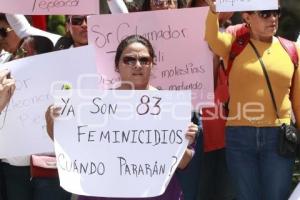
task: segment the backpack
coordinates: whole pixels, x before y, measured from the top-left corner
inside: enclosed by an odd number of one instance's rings
[[[234,60],[243,50],[246,47],[250,40],[250,32],[248,27],[244,24],[240,25],[239,26],[235,33],[236,37],[235,40],[232,45],[231,48],[227,65],[226,74],[228,76],[231,69]],[[285,39],[281,37],[278,37],[279,41],[283,47],[290,57],[290,58],[294,65],[295,69],[298,67],[299,58],[298,57],[297,49],[295,43],[289,40]],[[230,29],[229,32],[231,32]]]
[[[224,63],[221,62],[218,71],[218,76],[217,85],[215,91],[215,105],[217,106],[206,108],[202,108],[202,120],[203,134],[204,136],[203,141],[204,152],[207,152],[219,149],[224,148],[225,144],[225,133],[226,117],[228,113],[228,104],[229,100],[228,85],[228,76],[232,66],[234,60],[243,50],[249,42],[250,38],[250,33],[248,28],[243,24],[232,26],[226,31],[236,36],[235,41],[233,42],[229,56],[228,64],[226,70],[224,67]],[[286,51],[289,55],[294,65],[295,69],[298,67],[298,59],[299,61],[297,50],[294,42],[278,37],[281,44]],[[208,117],[212,117],[210,113],[219,113],[214,119],[204,120]],[[293,77],[294,80],[294,74]]]
[[[250,33],[249,28],[245,25],[247,24],[240,24],[238,25],[232,26],[233,28],[229,27],[228,32],[232,34],[235,34],[236,38],[231,47],[231,48],[227,65],[227,68],[225,72],[227,79],[231,69],[234,60],[243,50],[246,47],[250,40]],[[296,46],[294,42],[281,37],[277,37],[282,46],[288,54],[294,66],[294,71],[296,70],[298,66],[299,60],[298,54]],[[294,81],[295,73],[293,73],[292,82]],[[293,88],[293,83],[292,85]]]

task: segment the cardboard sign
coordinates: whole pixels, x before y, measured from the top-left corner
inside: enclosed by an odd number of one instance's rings
[[[53,144],[46,132],[45,121],[45,113],[49,105],[53,104],[53,98],[51,98],[51,90],[57,89],[61,90],[63,83],[70,83],[75,88],[84,88],[86,89],[97,88],[97,78],[89,78],[90,76],[94,77],[96,72],[95,53],[94,48],[87,46],[85,47],[75,48],[51,53],[34,56],[9,62],[2,65],[3,68],[7,68],[11,70],[13,76],[16,80],[16,90],[9,104],[2,112],[0,116],[0,158],[5,158],[17,156],[27,155],[35,153],[49,152],[53,151]]]
[[[216,8],[217,12],[223,12],[242,11],[246,11],[265,10],[273,10],[278,9],[278,0],[267,0],[263,1],[259,0],[217,0],[216,3]]]
[[[194,107],[201,107],[213,103],[214,96],[213,91],[213,70],[212,55],[208,48],[207,43],[203,40],[204,34],[205,20],[208,10],[206,6],[205,8],[201,8],[170,10],[126,14],[90,16],[88,19],[89,29],[88,31],[89,43],[95,46],[97,50],[97,58],[98,70],[101,75],[100,85],[104,88],[112,88],[120,80],[119,75],[115,70],[115,66],[114,59],[117,47],[121,40],[130,35],[138,34],[143,36],[151,42],[155,49],[156,58],[150,83],[158,89],[169,90],[193,90],[193,95],[192,100]],[[197,25],[194,24],[197,20]]]
[[[57,96],[56,104],[62,107],[61,115],[55,122],[55,149],[61,185],[64,189],[72,193],[89,196],[112,197],[151,197],[163,194],[186,149],[188,142],[185,135],[191,116],[191,91],[147,91],[135,90],[129,91],[117,90],[100,91],[96,90],[83,96],[76,91],[65,91],[61,96]]]
[[[300,187],[299,182],[297,186],[298,187],[296,187],[291,195],[288,200],[300,200]]]
[[[52,15],[81,14],[99,14],[99,0],[85,0],[0,0],[1,7],[0,8],[0,12],[7,13],[15,14],[38,15]]]

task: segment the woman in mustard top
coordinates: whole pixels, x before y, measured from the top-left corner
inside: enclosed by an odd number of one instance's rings
[[[257,55],[249,43],[245,47],[243,51],[234,59],[232,67],[229,74],[229,92],[230,96],[229,109],[229,113],[226,130],[226,152],[228,168],[232,177],[237,194],[237,200],[284,200],[288,199],[290,190],[294,158],[281,157],[278,153],[279,129],[282,123],[290,124],[292,110],[294,111],[297,127],[300,127],[300,72],[299,68],[295,68],[288,54],[284,49],[278,39],[274,36],[278,27],[279,10],[271,10],[269,11],[259,11],[243,12],[242,16],[250,31],[250,40],[258,51],[264,64],[270,80],[278,112],[279,118],[276,113],[263,71]],[[214,53],[223,58],[225,65],[228,61],[232,44],[235,40],[235,36],[227,33],[222,33],[218,31],[218,13],[216,13],[214,4],[211,0],[207,0],[211,8],[207,17],[205,38]],[[299,56],[299,47],[297,47],[298,53]]]

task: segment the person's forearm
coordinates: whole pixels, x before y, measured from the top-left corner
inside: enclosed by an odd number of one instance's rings
[[[297,128],[300,129],[300,70],[298,66],[297,68],[294,72],[294,76],[292,82],[292,87],[290,93],[292,94],[291,96],[292,106],[292,110],[293,110],[296,122]],[[300,47],[298,47],[298,57],[300,56],[299,51],[300,53]]]
[[[0,115],[1,113],[7,104],[7,102],[8,102],[4,96],[4,94],[2,94],[1,90],[0,93]]]
[[[112,14],[117,13],[128,13],[128,9],[127,9],[126,5],[123,0],[107,0],[109,8]]]
[[[14,14],[6,14],[6,17],[10,25],[13,29],[19,38],[22,38],[28,36],[27,31],[30,26],[31,26],[24,15]]]
[[[38,35],[46,37],[50,39],[53,43],[53,45],[55,45],[57,41],[61,36],[56,34],[55,34],[45,31],[38,29],[30,25],[25,16],[24,15],[10,14],[6,14],[6,17],[10,25],[13,29],[19,38],[23,38],[32,35]]]
[[[194,149],[190,149],[188,147],[184,153],[183,157],[180,162],[178,166],[179,169],[183,169],[186,168],[189,163],[193,157],[194,153]]]
[[[47,123],[46,126],[48,135],[53,141],[53,134],[54,130],[53,132],[54,125],[53,122],[49,122],[51,123]]]
[[[209,45],[212,51],[217,55],[224,58],[228,56],[233,38],[234,36],[230,34],[221,32],[219,31],[218,14],[214,13],[211,11],[209,11],[206,21],[205,34],[205,39]]]

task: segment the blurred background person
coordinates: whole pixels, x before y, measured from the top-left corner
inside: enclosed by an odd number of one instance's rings
[[[3,181],[6,196],[6,200],[50,200],[54,199],[59,200],[68,200],[71,198],[71,194],[65,191],[60,187],[59,182],[58,176],[49,178],[50,177],[33,177],[30,170],[30,156],[20,156],[18,157],[13,157],[2,159],[2,169],[4,178]],[[42,36],[28,36],[20,40],[12,59],[18,59],[30,56],[51,52],[53,49],[53,44],[51,40],[46,37]],[[47,170],[44,174],[47,175]]]
[[[115,67],[116,71],[120,73],[121,81],[121,86],[117,89],[124,90],[157,90],[153,87],[149,84],[151,70],[154,64],[153,60],[155,56],[154,50],[150,42],[145,38],[141,36],[137,35],[132,35],[122,40],[117,49],[115,59]],[[173,176],[164,194],[160,196],[151,198],[112,198],[92,197],[88,197],[80,196],[78,200],[122,200],[120,199],[135,200],[149,199],[154,200],[182,200],[182,192],[179,184],[175,176]],[[47,130],[50,137],[53,138],[53,125],[54,121],[52,117],[58,116],[61,108],[53,106],[50,106],[47,111],[45,116],[47,123]],[[178,168],[185,168],[193,157],[194,151],[190,145],[186,150],[182,159],[179,164]],[[193,143],[195,138],[196,133],[198,129],[196,124],[190,125],[186,134],[186,138],[189,140],[189,144]],[[136,72],[140,74],[139,76],[136,76]],[[132,84],[128,84],[129,81]]]

